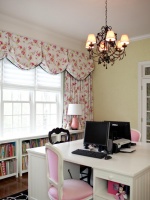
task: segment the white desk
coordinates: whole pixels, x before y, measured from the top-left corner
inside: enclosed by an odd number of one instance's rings
[[[140,143],[136,145],[136,151],[132,153],[118,153],[112,155],[112,159],[108,160],[101,159],[97,159],[75,155],[70,152],[78,148],[83,148],[83,140],[76,141],[58,144],[57,146],[61,151],[63,155],[65,163],[72,164],[75,170],[79,170],[78,169],[76,164],[89,166],[93,168],[93,182],[94,200],[113,200],[115,199],[113,195],[107,193],[107,180],[111,180],[117,182],[130,186],[130,196],[127,200],[150,200],[150,144],[146,143]],[[49,200],[47,194],[48,187],[47,182],[45,160],[45,147],[37,147],[39,148],[30,149],[28,150],[29,158],[29,168],[28,172],[29,178],[29,200]],[[74,176],[77,176],[76,172]],[[71,169],[71,173],[73,172]]]

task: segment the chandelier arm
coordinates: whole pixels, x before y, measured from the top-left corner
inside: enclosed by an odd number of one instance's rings
[[[126,54],[125,50],[121,50],[123,51],[116,51],[114,54],[110,55],[116,58],[120,58],[122,55],[124,57]]]

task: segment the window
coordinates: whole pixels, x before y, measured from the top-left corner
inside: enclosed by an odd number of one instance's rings
[[[47,134],[49,130],[58,126],[61,126],[62,106],[62,94],[63,90],[62,85],[62,74],[54,75],[48,73],[39,67],[31,70],[23,70],[18,68],[11,63],[6,59],[0,61],[0,76],[1,98],[1,105],[0,109],[1,113],[1,132],[0,136],[9,136],[12,134],[14,135],[29,134],[32,132]]]

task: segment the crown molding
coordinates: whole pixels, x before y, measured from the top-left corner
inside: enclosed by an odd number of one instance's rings
[[[63,35],[52,31],[48,29],[24,22],[20,20],[4,15],[0,13],[0,24],[1,30],[10,32],[23,36],[29,37],[33,39],[42,40],[40,41],[47,42],[53,44],[69,49],[83,52],[84,50],[83,42],[75,39],[68,36]]]
[[[146,35],[139,36],[131,38],[130,37],[130,41],[132,41],[132,42],[141,40],[148,39],[150,38],[150,34],[146,34]]]

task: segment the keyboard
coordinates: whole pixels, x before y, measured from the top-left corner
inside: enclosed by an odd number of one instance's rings
[[[101,159],[105,157],[107,155],[101,152],[90,151],[88,150],[78,149],[74,151],[72,151],[72,154],[77,154],[78,155],[85,156],[95,158]]]

